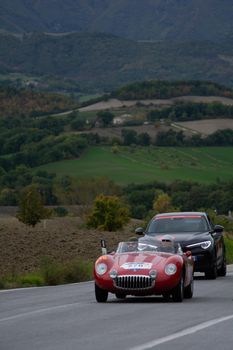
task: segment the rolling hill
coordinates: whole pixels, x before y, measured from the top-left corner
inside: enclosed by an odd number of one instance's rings
[[[100,32],[112,34],[131,39],[138,40],[209,40],[214,41],[221,40],[227,36],[232,36],[233,30],[232,13],[233,5],[231,0],[146,0],[68,0],[64,1],[60,0],[49,0],[49,6],[47,0],[34,1],[26,0],[1,0],[0,9],[0,29],[15,32],[33,32],[37,31],[58,32],[69,32],[73,31],[90,32]]]
[[[41,166],[40,169],[60,175],[70,175],[79,178],[91,178],[104,176],[123,186],[130,183],[144,183],[154,181],[172,182],[178,179],[195,181],[206,184],[215,182],[218,177],[224,181],[228,181],[232,179],[232,173],[233,147],[205,147],[201,148],[167,147],[152,147],[149,149],[144,147],[133,149],[129,147],[120,147],[118,153],[113,154],[111,147],[91,147],[78,159],[74,159],[51,163]]]
[[[0,79],[8,79],[11,73],[17,74],[17,81],[25,79],[25,75],[47,79],[57,77],[61,79],[69,79],[84,90],[93,91],[110,91],[127,83],[136,81],[156,79],[163,80],[208,80],[227,85],[232,87],[233,49],[230,41],[220,43],[202,42],[185,42],[181,43],[173,42],[138,42],[106,34],[76,33],[59,35],[40,33],[16,35],[0,33]]]

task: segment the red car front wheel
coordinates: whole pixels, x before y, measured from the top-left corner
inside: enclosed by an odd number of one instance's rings
[[[95,283],[95,291],[96,301],[99,302],[106,302],[108,297],[108,291],[105,290],[101,288]]]
[[[184,283],[183,276],[182,276],[178,284],[173,290],[172,294],[172,298],[174,302],[182,302],[184,297]]]

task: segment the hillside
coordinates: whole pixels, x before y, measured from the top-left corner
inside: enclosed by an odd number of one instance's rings
[[[6,88],[0,87],[0,117],[7,117],[27,115],[35,116],[56,113],[61,112],[68,109],[73,109],[78,106],[73,100],[61,94],[49,93],[36,92],[30,89],[19,89],[8,87]]]
[[[117,152],[113,154],[112,147],[103,147],[93,147],[86,150],[79,159],[67,160],[52,163],[41,166],[39,169],[62,176],[68,175],[83,179],[91,179],[94,175],[97,177],[106,177],[121,185],[125,185],[131,183],[148,183],[156,180],[159,181],[171,182],[180,179],[188,181],[195,181],[206,184],[214,183],[218,177],[223,181],[230,181],[232,178],[233,166],[233,147],[186,147],[149,147],[127,147],[119,146]],[[154,135],[157,130],[150,126]]]
[[[100,244],[100,240],[104,238],[107,242],[109,250],[115,249],[119,241],[126,240],[134,235],[134,229],[141,224],[139,220],[133,220],[122,230],[115,232],[105,232],[92,229],[87,229],[84,224],[84,220],[79,217],[54,218],[47,220],[45,225],[42,221],[33,229],[21,223],[14,216],[8,216],[4,217],[0,217],[0,245],[5,248],[0,256],[0,277],[6,275],[21,274],[31,272],[40,268],[44,259],[49,257],[51,260],[62,263],[67,263],[73,260],[95,261],[101,253]]]
[[[29,75],[35,78],[42,76],[48,84],[48,76],[52,81],[55,77],[61,80],[60,85],[64,84],[64,90],[68,82],[62,80],[67,78],[75,84],[81,86],[82,90],[91,91],[110,91],[127,83],[138,81],[155,79],[166,80],[207,80],[227,85],[232,86],[232,79],[233,49],[231,41],[219,43],[203,42],[185,42],[181,43],[173,42],[138,42],[105,34],[77,33],[62,35],[56,35],[37,33],[19,36],[4,33],[0,35],[0,80],[9,79],[9,74],[16,74],[16,82],[25,81],[25,75]]]
[[[137,40],[198,40],[201,38],[205,40],[220,40],[233,34],[232,9],[233,4],[231,0],[188,0],[142,0],[126,0],[122,1],[108,0],[71,0],[67,1],[57,0],[50,1],[48,5],[46,0],[37,1],[23,0],[1,0],[0,10],[1,14],[0,19],[0,29],[15,32],[30,32],[34,31],[63,32],[79,31],[86,32],[103,32]]]

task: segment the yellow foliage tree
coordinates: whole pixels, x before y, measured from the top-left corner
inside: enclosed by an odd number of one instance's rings
[[[102,194],[97,196],[94,202],[92,213],[88,216],[87,223],[88,227],[92,227],[100,229],[100,230],[115,231],[122,228],[124,224],[126,224],[129,220],[129,210],[121,201],[117,196],[105,196]]]
[[[175,211],[177,210],[172,206],[171,198],[168,194],[164,193],[160,193],[153,203],[153,208],[156,212],[157,213],[161,213]]]

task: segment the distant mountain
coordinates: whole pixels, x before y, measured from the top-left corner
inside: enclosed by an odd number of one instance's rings
[[[168,80],[207,80],[227,85],[233,86],[232,74],[233,68],[233,47],[230,42],[212,43],[207,41],[178,43],[174,42],[137,42],[105,34],[87,34],[82,33],[62,34],[44,34],[40,33],[16,35],[1,33],[0,38],[0,74],[7,76],[11,73],[24,75],[68,78],[87,90],[105,90],[109,91],[130,82],[155,79]]]
[[[30,32],[34,31],[57,32],[69,32],[73,31],[86,32],[102,32],[136,40],[209,40],[216,41],[233,35],[233,23],[232,19],[233,7],[233,0],[113,0],[39,0],[35,1],[27,0],[1,0],[0,5],[0,29],[13,32]]]

